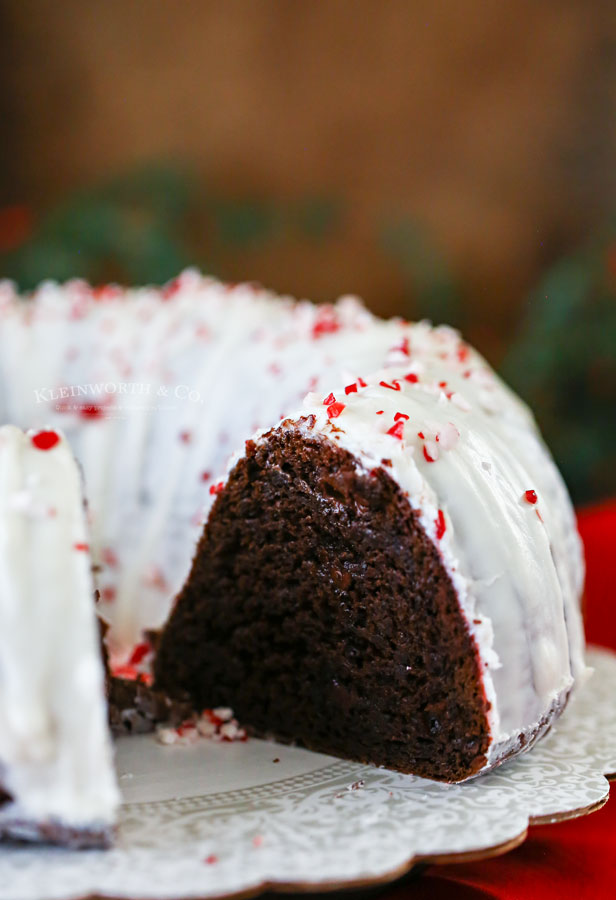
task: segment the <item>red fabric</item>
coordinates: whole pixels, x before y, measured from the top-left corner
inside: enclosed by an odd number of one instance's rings
[[[532,900],[536,898],[543,900],[599,900],[616,897],[616,782],[611,789],[612,798],[601,811],[571,821],[531,828],[527,840],[515,850],[503,856],[482,862],[430,867],[421,877],[403,883],[385,892],[386,900],[442,900],[449,897],[458,900]],[[585,546],[587,566],[586,597],[586,632],[589,641],[616,649],[616,610],[613,568],[616,539],[616,501],[579,512],[579,525]]]
[[[613,569],[614,551],[616,540],[616,500],[578,512],[578,524],[584,542],[587,570],[585,599],[586,636],[589,642],[604,645],[616,650],[616,607],[614,593],[615,578]]]

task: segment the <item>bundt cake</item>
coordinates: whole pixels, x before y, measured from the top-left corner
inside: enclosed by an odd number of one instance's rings
[[[155,663],[155,689],[200,708],[229,705],[252,731],[331,753],[447,781],[462,781],[531,746],[563,709],[575,681],[584,674],[583,635],[579,605],[583,576],[581,548],[567,491],[526,407],[452,328],[378,320],[351,297],[325,307],[278,297],[250,285],[226,286],[190,270],[162,289],[92,288],[80,281],[45,285],[24,299],[8,283],[0,283],[0,422],[64,430],[84,471],[91,523],[91,545],[100,593],[99,610],[108,622],[112,667],[134,658],[146,630],[163,628]]]
[[[0,835],[26,840],[44,840],[76,846],[98,846],[110,843],[119,797],[117,790],[108,731],[100,637],[95,614],[94,593],[80,474],[64,437],[51,429],[26,433],[8,424],[0,428]]]

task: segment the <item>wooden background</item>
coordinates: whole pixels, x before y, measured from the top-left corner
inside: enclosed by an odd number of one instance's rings
[[[442,0],[438,2],[383,0],[4,0],[0,6],[0,188],[3,202],[26,202],[41,210],[70,190],[148,159],[188,160],[206,181],[231,195],[288,199],[316,192],[344,197],[346,215],[339,233],[322,245],[290,240],[273,248],[241,250],[227,261],[233,277],[259,280],[277,289],[324,299],[345,292],[359,292],[375,310],[389,314],[403,309],[405,288],[399,272],[374,239],[375,227],[388,216],[413,215],[436,235],[461,283],[475,341],[496,357],[519,317],[525,294],[545,265],[572,247],[616,208],[616,24],[614,3],[567,0]]]

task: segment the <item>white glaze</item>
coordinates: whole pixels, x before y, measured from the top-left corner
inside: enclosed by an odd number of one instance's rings
[[[119,797],[113,770],[99,638],[80,474],[64,437],[51,450],[39,450],[21,430],[9,425],[0,428],[0,784],[13,800],[0,806],[0,832],[20,837],[36,837],[41,827],[54,826],[105,835],[113,825]]]

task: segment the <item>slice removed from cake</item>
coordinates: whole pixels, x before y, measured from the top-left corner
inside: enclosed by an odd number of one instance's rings
[[[119,799],[108,729],[104,671],[94,599],[94,590],[80,472],[63,434],[49,429],[25,433],[11,424],[0,427],[0,836],[26,840],[39,840],[76,846],[105,846],[111,841]]]

